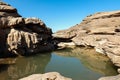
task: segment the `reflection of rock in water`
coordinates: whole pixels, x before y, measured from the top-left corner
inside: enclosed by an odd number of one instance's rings
[[[2,79],[4,80],[9,80],[7,79],[12,80],[17,80],[19,78],[30,75],[34,73],[34,74],[37,73],[44,73],[45,68],[49,61],[50,61],[51,55],[52,54],[39,54],[41,55],[37,55],[32,57],[25,57],[17,58],[16,62],[17,63],[13,65],[9,65],[9,68],[8,66],[7,71],[2,71],[0,74],[0,80],[1,80],[2,77],[6,79]]]
[[[0,64],[0,80],[7,80],[6,77],[7,74],[6,71],[9,66],[10,65],[4,64]]]
[[[9,80],[7,79],[6,78],[7,74],[7,70],[6,72],[7,68],[8,70],[9,64],[15,64],[16,59],[10,58],[0,58],[0,80]]]
[[[96,54],[96,52],[92,49],[78,48],[74,48],[76,49],[69,49],[57,51],[55,53],[62,56],[75,57],[79,59],[80,59],[81,63],[88,68],[94,71],[96,71],[105,75],[113,75],[117,74],[115,67],[113,65],[107,57],[101,54]]]

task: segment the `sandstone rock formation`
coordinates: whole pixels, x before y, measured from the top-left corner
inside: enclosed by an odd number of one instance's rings
[[[108,56],[110,58],[114,65],[118,67],[118,71],[120,71],[119,69],[120,67],[120,41],[119,43],[120,39],[120,11],[115,11],[111,12],[102,12],[91,15],[86,17],[81,23],[74,26],[66,30],[55,32],[57,33],[53,34],[54,38],[58,40],[58,41],[61,40],[62,42],[62,38],[64,41],[65,39],[69,41],[67,42],[72,42],[77,46],[82,46],[95,48],[96,51],[103,54]]]
[[[27,55],[40,52],[53,50],[54,48],[54,46],[51,40],[52,38],[51,33],[52,35],[52,32],[50,28],[46,27],[45,23],[43,23],[40,19],[36,18],[24,18],[20,16],[17,12],[17,9],[12,7],[8,4],[1,2],[0,3],[0,45],[1,43],[0,48],[0,53],[2,53],[0,57],[14,55]]]
[[[34,74],[24,78],[18,80],[72,80],[72,79],[61,76],[58,72],[48,72],[50,73],[40,74]]]
[[[103,77],[98,80],[120,80],[120,74],[116,76],[104,77]]]

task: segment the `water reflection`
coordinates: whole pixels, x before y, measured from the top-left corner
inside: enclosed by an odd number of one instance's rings
[[[109,59],[105,56],[101,54],[96,54],[96,52],[92,49],[78,48],[78,47],[74,49],[69,49],[57,51],[54,53],[60,56],[69,57],[74,57],[80,60],[81,63],[86,67],[94,71],[102,74],[106,76],[114,75],[117,74],[115,67],[113,65]]]
[[[117,73],[114,67],[111,63],[109,59],[106,57],[102,55],[98,54],[92,49],[78,48],[74,48],[76,49],[69,49],[52,52],[52,54],[48,53],[35,55],[36,56],[24,57],[8,59],[0,59],[0,80],[18,80],[20,78],[33,74],[39,73],[43,73],[51,71],[56,71],[60,73],[64,76],[72,78],[74,80],[97,80],[99,77],[104,76],[113,75],[117,74]]]
[[[2,66],[1,68],[0,66],[1,71],[0,72],[0,80],[18,80],[18,79],[31,74],[38,73],[44,73],[45,68],[49,61],[50,61],[51,55],[52,54],[43,54],[34,56],[30,57],[25,57],[27,58],[22,57],[14,59],[13,60],[13,61],[16,60],[16,64],[9,65],[5,65],[1,64]],[[4,68],[6,69],[3,69]]]

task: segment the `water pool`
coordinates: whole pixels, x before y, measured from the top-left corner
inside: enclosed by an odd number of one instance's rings
[[[14,58],[5,60],[5,62],[0,63],[0,80],[18,80],[20,78],[33,74],[40,73],[51,72],[55,71],[58,72],[63,75],[63,76],[72,78],[74,80],[96,80],[101,77],[104,76],[116,75],[117,73],[115,68],[107,57],[103,55],[97,53],[92,49],[79,48],[76,48],[72,49],[68,49],[62,50],[46,53],[38,54],[33,56],[25,57]]]

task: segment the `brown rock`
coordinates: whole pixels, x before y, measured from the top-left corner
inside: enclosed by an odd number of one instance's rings
[[[37,18],[24,18],[20,17],[20,15],[18,14],[16,9],[5,3],[1,2],[0,3],[0,31],[1,31],[0,33],[1,37],[0,42],[2,46],[1,48],[0,46],[0,51],[8,51],[10,52],[5,52],[6,55],[28,55],[40,52],[46,51],[50,51],[54,49],[54,45],[51,40],[52,40],[52,35],[51,37],[52,32],[51,29],[46,26],[44,22]]]
[[[119,24],[120,20],[120,11],[114,11],[110,12],[103,12],[94,14],[86,17],[81,23],[74,26],[66,30],[55,32],[57,33],[53,34],[58,36],[54,36],[54,38],[56,38],[60,37],[61,39],[66,37],[67,40],[68,38],[68,37],[74,35],[72,34],[76,34],[77,35],[71,38],[69,38],[70,40],[72,40],[70,41],[75,43],[75,45],[80,46],[84,46],[91,47],[95,48],[96,51],[103,54],[108,56],[111,60],[114,65],[118,67],[120,67],[120,22]],[[57,35],[58,33],[59,35]],[[109,80],[108,78],[107,80]],[[112,80],[111,78],[110,80]]]
[[[118,43],[112,42],[106,42],[106,43],[99,46],[98,45],[96,49],[99,49],[100,51],[103,50],[106,55],[110,58],[114,65],[120,67],[120,45]]]
[[[0,28],[4,28],[2,29],[7,28],[9,28],[12,27],[10,28],[15,27],[19,27],[24,25],[24,19],[21,17],[14,18],[10,17],[7,18],[3,17],[1,18],[0,19]]]
[[[114,11],[112,12],[107,12],[97,13],[93,15],[86,17],[81,23],[74,26],[66,30],[56,32],[55,35],[59,34],[60,37],[65,38],[64,36],[68,36],[66,35],[73,36],[71,35],[75,34],[77,35],[74,37],[78,38],[82,36],[85,36],[86,34],[88,35],[92,34],[97,35],[113,35],[118,33],[120,28],[119,25],[120,27],[120,22],[119,24],[120,18],[119,19],[120,15],[120,11]]]
[[[114,56],[120,56],[120,46],[119,48],[120,42],[119,43],[120,39],[119,32],[120,26],[120,22],[119,24],[120,18],[120,11],[115,11],[111,12],[103,12],[94,14],[90,16],[87,16],[81,23],[74,26],[69,29],[61,31],[56,32],[54,35],[58,35],[53,37],[57,38],[60,37],[61,39],[64,38],[70,38],[76,45],[81,46],[88,46],[93,47],[95,48],[97,52],[104,53],[102,54],[108,55],[113,62],[113,63],[117,64],[118,67],[119,63],[119,59],[116,57]],[[71,38],[69,36],[75,35],[73,34],[75,34],[77,35]],[[110,56],[111,55],[113,56]],[[116,58],[113,58],[114,57]]]
[[[11,6],[11,5],[1,2],[0,3],[0,16],[4,16],[4,17],[9,16],[13,16],[16,17],[14,16],[19,17],[21,16],[17,13],[17,9],[12,7]]]
[[[14,12],[15,13],[10,12],[12,13],[8,12],[10,13],[4,12],[0,12],[0,17],[5,17],[9,16],[18,17],[22,17],[20,15]]]
[[[5,3],[1,2],[0,3],[1,7],[0,5],[0,11],[5,12],[16,12],[17,10],[9,5]]]
[[[17,30],[13,28],[13,29],[8,30],[7,28],[6,31],[7,32],[9,32],[7,39],[7,43],[8,47],[7,47],[9,51],[15,53],[13,54],[22,55],[28,55],[30,54],[39,52],[44,51],[48,51],[54,49],[54,46],[48,42],[47,41],[48,37],[49,39],[49,35],[47,35],[43,33],[44,34],[39,34],[32,32],[27,32],[23,30]],[[40,36],[43,35],[45,36]]]
[[[4,56],[5,54],[6,49],[7,51],[5,43],[6,41],[5,36],[6,38],[5,33],[4,31],[0,29],[0,46],[1,44],[0,49],[0,57]],[[3,54],[2,55],[2,53],[3,53]]]
[[[36,18],[25,18],[25,24],[38,24],[42,26],[45,25],[40,19]]]

